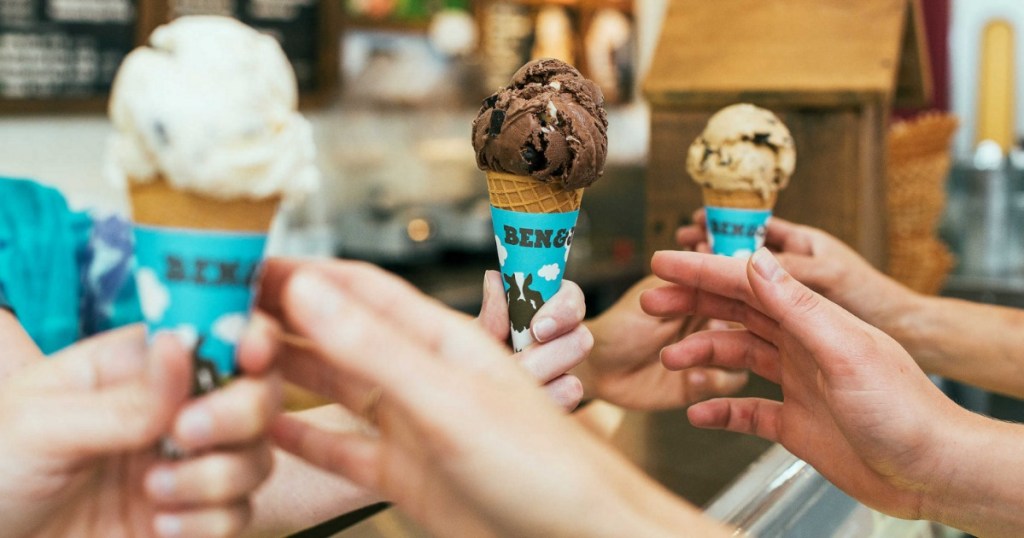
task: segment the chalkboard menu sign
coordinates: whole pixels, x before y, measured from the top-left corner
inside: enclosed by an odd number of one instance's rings
[[[331,22],[337,20],[336,0],[168,0],[168,17],[211,14],[231,16],[261,31],[276,37],[294,67],[301,92],[308,96],[319,93],[325,88],[333,87],[338,66],[338,60],[336,32]]]
[[[333,0],[0,0],[0,112],[42,112],[76,110],[100,111],[104,109],[114,75],[125,55],[144,41],[155,27],[178,16],[194,14],[215,14],[231,16],[277,38],[294,66],[305,104],[319,104],[327,99],[335,87],[338,67],[337,15]]]

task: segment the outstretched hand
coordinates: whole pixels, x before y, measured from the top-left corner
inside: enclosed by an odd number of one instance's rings
[[[282,365],[288,379],[330,397],[366,420],[368,427],[362,431],[336,431],[282,415],[274,427],[274,438],[283,448],[383,495],[439,536],[467,536],[672,535],[658,521],[690,517],[693,521],[671,524],[668,529],[688,528],[702,536],[723,536],[723,531],[711,522],[694,518],[694,510],[679,503],[562,413],[550,399],[537,392],[536,380],[515,364],[510,350],[475,322],[423,296],[406,283],[371,266],[353,261],[298,267],[282,287],[268,291],[290,329],[311,343],[306,350],[295,350]]]
[[[693,405],[687,414],[694,425],[753,434],[780,443],[811,464],[836,485],[867,504],[888,513],[907,518],[921,517],[925,495],[943,487],[949,476],[947,458],[955,423],[964,419],[965,412],[941,394],[897,342],[799,283],[787,273],[768,251],[762,248],[748,261],[690,252],[657,252],[652,263],[655,274],[673,284],[645,292],[641,300],[645,312],[665,317],[696,314],[742,323],[747,329],[697,332],[664,350],[661,361],[670,369],[710,366],[749,369],[782,386],[783,402],[760,399],[717,399]]]
[[[594,336],[595,344],[592,354],[576,371],[591,397],[596,397],[626,408],[641,410],[654,410],[681,407],[711,397],[731,394],[743,388],[748,380],[746,372],[726,370],[712,367],[697,367],[681,371],[668,371],[658,361],[661,350],[686,335],[707,327],[707,318],[685,316],[652,317],[641,310],[639,299],[642,291],[666,284],[655,276],[649,276],[634,285],[610,308],[587,324]]]
[[[817,228],[798,224],[773,216],[766,226],[765,246],[775,253],[777,260],[794,278],[865,321],[889,334],[897,334],[905,315],[912,310],[911,305],[919,298],[917,294],[884,274],[872,266],[854,250],[835,237]],[[710,252],[706,240],[706,216],[703,208],[693,213],[693,224],[679,228],[676,233],[676,241],[682,246],[700,252]]]

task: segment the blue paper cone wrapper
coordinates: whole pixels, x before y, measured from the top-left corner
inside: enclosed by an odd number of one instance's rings
[[[765,241],[765,229],[772,213],[770,209],[743,209],[706,206],[707,228],[708,241],[713,253],[733,257],[746,258],[752,255],[754,251],[763,246]]]
[[[529,327],[534,315],[560,288],[574,235],[578,211],[562,213],[542,213],[538,214],[509,211],[491,206],[500,269],[508,303],[513,348],[518,353],[534,342]]]
[[[136,277],[141,305],[149,337],[164,330],[174,333],[192,350],[195,375],[195,393],[200,394],[215,389],[237,375],[236,346],[248,322],[260,273],[266,241],[266,234],[183,229],[137,225],[134,230],[137,268]]]

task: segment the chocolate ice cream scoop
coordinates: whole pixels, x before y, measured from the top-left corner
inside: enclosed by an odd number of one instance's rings
[[[601,176],[607,154],[607,116],[603,107],[604,99],[599,86],[585,78],[574,67],[555,59],[541,59],[526,64],[516,72],[509,86],[500,90],[486,99],[473,125],[473,144],[480,169],[531,177],[545,183],[558,182],[566,189],[577,189],[589,186]]]

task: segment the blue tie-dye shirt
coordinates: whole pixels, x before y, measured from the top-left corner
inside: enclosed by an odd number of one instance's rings
[[[93,225],[80,267],[81,283],[81,298],[79,311],[82,335],[86,336],[142,320],[133,274],[133,236],[130,222],[122,216],[93,216]]]
[[[100,215],[70,209],[60,191],[30,180],[0,177],[0,283],[5,299],[25,329],[45,354],[53,353],[84,337],[115,327],[140,321],[141,314],[132,273],[133,263],[131,225],[126,218],[114,215]]]

